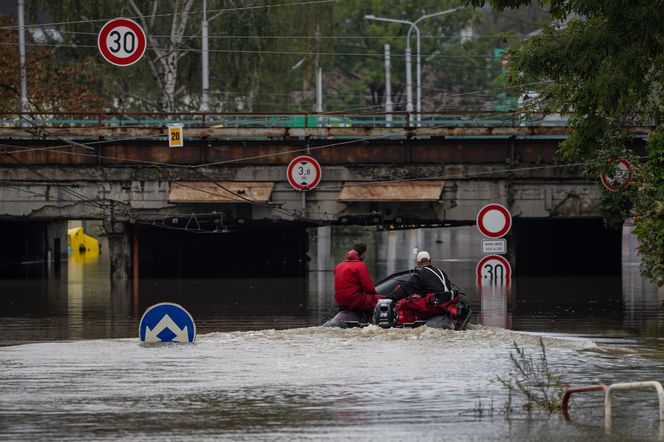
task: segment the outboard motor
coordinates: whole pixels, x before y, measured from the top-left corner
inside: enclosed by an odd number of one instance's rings
[[[396,316],[394,310],[393,301],[390,299],[379,299],[374,309],[372,321],[374,324],[382,328],[390,328],[396,326]]]

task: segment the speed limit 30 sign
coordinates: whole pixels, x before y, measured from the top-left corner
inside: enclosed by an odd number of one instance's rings
[[[123,18],[118,18],[108,22],[103,26],[98,35],[98,48],[102,56],[109,62],[117,66],[129,66],[139,61],[144,54],[146,49],[146,37],[144,31],[137,23],[132,20]]]
[[[482,258],[478,263],[476,267],[476,279],[478,287],[500,286],[509,287],[511,282],[511,267],[507,259],[499,255],[490,255]]]
[[[292,187],[301,191],[311,190],[317,186],[321,179],[321,168],[319,163],[314,158],[307,156],[300,156],[293,159],[289,164],[287,170],[287,178]]]

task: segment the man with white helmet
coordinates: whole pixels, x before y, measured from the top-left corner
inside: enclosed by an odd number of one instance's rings
[[[444,271],[438,268],[432,266],[430,253],[426,251],[422,251],[417,254],[416,258],[417,266],[406,282],[395,288],[391,294],[387,296],[395,302],[413,294],[417,294],[423,296],[431,293],[435,294],[437,302],[444,302],[448,301],[454,297],[454,293],[451,281]]]

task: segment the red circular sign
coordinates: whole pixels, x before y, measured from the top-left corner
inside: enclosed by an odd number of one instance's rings
[[[608,162],[609,165],[617,161],[617,164],[612,172],[609,176],[603,169],[600,174],[600,178],[603,185],[610,191],[617,191],[628,186],[632,179],[631,164],[626,160],[622,158],[618,158],[614,159],[610,159]]]
[[[509,211],[502,205],[496,203],[492,203],[483,207],[478,213],[476,220],[478,228],[483,235],[489,238],[501,238],[510,230],[512,221]]]
[[[320,181],[321,177],[321,168],[318,162],[314,158],[307,156],[300,156],[295,158],[289,163],[287,171],[287,177],[290,184],[297,190],[305,191],[315,188]]]
[[[117,66],[128,66],[134,64],[144,55],[146,48],[146,37],[144,32],[140,26],[134,21],[129,19],[120,18],[109,21],[103,26],[98,35],[98,48],[103,57],[109,62]]]
[[[482,258],[478,263],[476,267],[476,279],[478,287],[499,286],[509,287],[511,282],[511,267],[507,259],[499,255],[489,255]]]

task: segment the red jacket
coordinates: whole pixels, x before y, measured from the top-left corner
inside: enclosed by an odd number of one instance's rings
[[[372,279],[369,274],[367,266],[360,258],[359,253],[355,250],[350,250],[346,256],[346,260],[337,265],[334,270],[335,282],[335,300],[338,305],[351,310],[372,310],[377,302],[382,296],[377,294]]]

